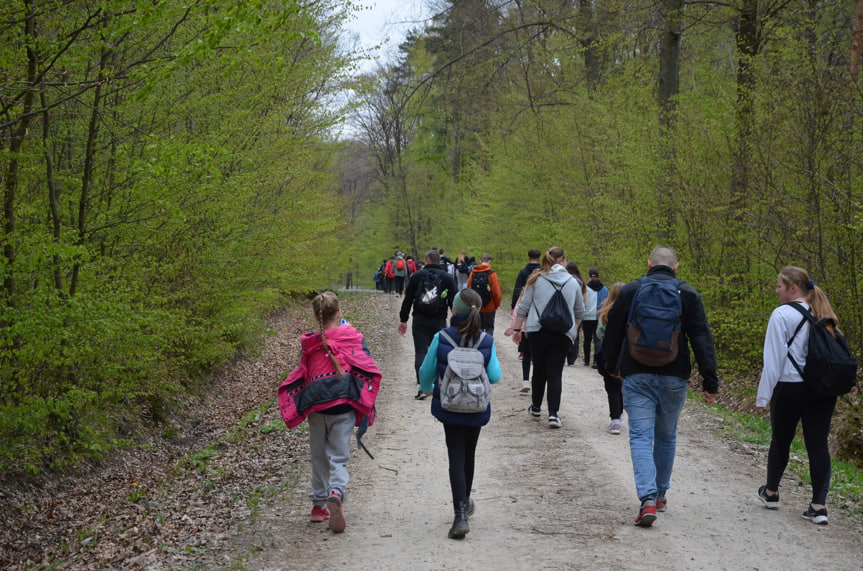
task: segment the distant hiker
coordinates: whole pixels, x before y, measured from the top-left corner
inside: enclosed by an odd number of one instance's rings
[[[403,292],[406,279],[408,275],[408,267],[407,262],[401,252],[398,252],[395,257],[393,264],[394,286],[395,293],[400,297]]]
[[[415,273],[418,269],[415,261],[413,256],[409,255],[406,257],[408,276],[408,278]]]
[[[278,398],[281,415],[288,428],[293,428],[308,420],[312,468],[311,491],[309,496],[313,504],[310,522],[329,521],[329,528],[336,533],[344,531],[346,525],[342,506],[347,498],[348,470],[351,438],[354,426],[366,427],[374,423],[374,404],[380,387],[381,375],[360,333],[347,322],[342,321],[338,298],[334,292],[323,292],[313,299],[312,304],[319,331],[301,334],[302,355],[299,366],[288,376],[278,389]]]
[[[779,505],[779,486],[789,459],[789,453],[798,425],[802,419],[803,437],[807,452],[812,490],[811,501],[803,517],[817,524],[828,524],[826,498],[829,490],[831,471],[831,461],[828,443],[831,420],[837,397],[820,395],[807,385],[791,359],[803,370],[808,354],[809,324],[801,313],[790,304],[796,303],[809,310],[817,321],[829,317],[838,329],[838,319],[827,297],[821,289],[812,282],[807,270],[790,266],[782,269],[777,278],[776,293],[782,304],[773,311],[768,322],[763,351],[763,367],[755,405],[763,410],[769,407],[772,435],[768,454],[766,484],[759,488],[757,495],[768,509],[777,509]]]
[[[376,286],[376,290],[382,291],[386,292],[386,279],[385,275],[386,267],[387,260],[385,258],[379,268],[375,271],[374,275],[374,279]]]
[[[531,390],[531,404],[528,408],[528,414],[536,421],[540,421],[542,401],[547,389],[548,423],[549,428],[562,428],[563,424],[559,416],[562,388],[562,373],[567,352],[575,337],[584,309],[581,289],[577,281],[564,269],[567,262],[563,248],[553,247],[544,254],[539,272],[534,272],[526,282],[518,307],[513,336],[514,342],[519,343],[526,332],[534,367]]]
[[[542,253],[537,249],[531,249],[527,251],[528,258],[528,262],[526,266],[519,271],[514,285],[511,303],[511,308],[516,315],[517,313],[517,304],[521,297],[522,291],[530,275],[541,268],[540,259]],[[529,345],[527,341],[527,337],[523,331],[521,342],[518,343],[517,348],[522,365],[522,384],[521,393],[529,393],[531,386],[530,377],[531,357]],[[514,319],[511,319],[511,323],[514,323]]]
[[[585,304],[587,303],[587,288],[583,277],[576,262],[567,260],[566,267],[567,272],[575,278],[579,285]],[[566,362],[568,366],[573,366],[578,358],[580,347],[580,342],[583,323],[583,319],[576,333],[575,338],[566,356]]]
[[[607,396],[611,422],[607,430],[610,434],[619,435],[621,430],[621,419],[623,411],[622,379],[611,374],[605,369],[602,347],[608,320],[608,314],[624,285],[622,282],[615,282],[609,294],[598,313],[597,339],[599,348],[595,355],[595,361],[599,374],[602,375]]]
[[[594,353],[600,350],[599,342],[596,338],[596,329],[598,325],[597,311],[601,308],[609,292],[599,279],[599,269],[593,266],[588,272],[590,281],[586,285],[585,308],[585,314],[582,324],[582,332],[584,336],[583,346],[584,356],[584,366],[590,366],[591,346],[593,344]],[[596,360],[594,355],[593,368],[597,368]]]
[[[688,382],[691,372],[690,343],[701,375],[705,402],[709,405],[715,402],[718,389],[714,343],[700,295],[690,286],[675,277],[678,264],[675,252],[670,247],[658,246],[649,254],[647,275],[624,286],[610,310],[602,349],[606,371],[623,378],[624,408],[628,417],[630,449],[638,497],[641,504],[635,525],[649,528],[656,519],[656,513],[665,511],[675,453],[678,420],[685,401]]]
[[[467,287],[467,283],[471,270],[468,257],[467,258],[466,252],[462,251],[458,257],[456,263],[456,278],[459,291]]]
[[[502,294],[497,274],[491,268],[492,256],[488,253],[483,253],[481,257],[481,263],[473,268],[468,278],[467,287],[473,289],[479,294],[483,305],[481,310],[482,322],[482,330],[492,336],[494,329],[495,313],[502,302]]]
[[[490,421],[491,403],[474,412],[455,412],[446,409],[447,399],[441,393],[441,385],[452,373],[450,365],[453,350],[459,347],[475,347],[481,357],[488,383],[494,385],[501,377],[501,369],[496,354],[493,338],[481,330],[481,301],[477,293],[468,288],[456,294],[453,306],[454,313],[465,318],[461,325],[448,327],[434,336],[420,370],[420,391],[433,392],[431,414],[443,424],[449,462],[449,475],[455,518],[447,536],[452,539],[462,539],[469,531],[468,518],[475,512],[475,501],[470,497],[475,473],[475,453],[482,426]]]
[[[386,293],[391,294],[395,294],[394,283],[395,277],[394,273],[394,269],[393,265],[395,260],[395,256],[391,256],[387,262],[385,266],[386,289]]]
[[[435,334],[445,327],[448,309],[452,307],[453,298],[457,290],[456,282],[441,268],[439,253],[435,250],[430,250],[425,256],[425,266],[414,274],[408,282],[399,315],[398,333],[404,336],[407,330],[407,323],[413,307],[412,333],[415,351],[414,365],[417,384],[419,384],[419,370]],[[424,400],[428,394],[418,387],[418,392],[414,397],[418,400]]]

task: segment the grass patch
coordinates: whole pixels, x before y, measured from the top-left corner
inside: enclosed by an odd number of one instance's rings
[[[831,458],[831,480],[828,498],[828,508],[843,508],[856,523],[863,523],[863,472],[852,463]],[[757,445],[766,452],[769,447],[772,433],[769,418],[753,414],[740,412],[714,405],[707,410],[723,418],[723,426],[720,432],[726,438],[735,439]],[[808,457],[802,437],[802,428],[798,426],[797,434],[791,445],[788,466],[784,474],[811,488]]]

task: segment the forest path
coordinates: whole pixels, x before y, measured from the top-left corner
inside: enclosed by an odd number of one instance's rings
[[[262,508],[256,525],[243,535],[243,543],[259,546],[247,562],[250,569],[495,569],[803,569],[808,568],[863,569],[861,529],[837,509],[831,510],[829,526],[816,526],[802,518],[809,492],[788,479],[782,485],[780,510],[765,510],[755,495],[765,476],[766,451],[719,435],[724,421],[695,400],[688,401],[680,421],[678,448],[667,510],[649,530],[633,526],[637,507],[624,417],[622,435],[607,434],[607,402],[600,375],[580,363],[565,369],[561,416],[565,428],[555,430],[531,420],[525,412],[530,399],[519,391],[522,371],[513,342],[503,335],[509,312],[498,312],[495,337],[504,377],[493,389],[492,419],[480,436],[474,489],[477,511],[470,521],[470,532],[462,542],[446,539],[452,516],[443,428],[429,413],[430,400],[415,401],[412,337],[396,334],[397,313],[401,298],[381,294],[376,302],[378,326],[364,330],[384,377],[378,403],[379,419],[364,439],[375,458],[354,451],[350,467],[351,480],[345,510],[348,526],[344,534],[332,534],[324,524],[308,524],[308,473],[291,499]]]

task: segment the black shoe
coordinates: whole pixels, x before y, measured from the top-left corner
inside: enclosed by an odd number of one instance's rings
[[[421,389],[418,389],[418,391],[414,398],[417,400],[424,400],[427,396],[426,392],[425,394]]]
[[[475,512],[475,503],[473,499],[468,497],[468,501],[465,509],[466,517],[469,518],[473,516]]]
[[[465,501],[459,501],[454,509],[455,515],[453,524],[448,533],[448,538],[453,539],[463,539],[465,535],[469,532],[469,526],[467,518]]]
[[[778,494],[768,495],[766,491],[766,486],[761,486],[758,490],[757,494],[759,499],[760,499],[767,509],[778,509],[779,505],[779,498]]]
[[[818,510],[813,509],[811,503],[806,512],[802,513],[802,517],[816,524],[823,525],[828,525],[828,517],[826,508],[822,508]]]

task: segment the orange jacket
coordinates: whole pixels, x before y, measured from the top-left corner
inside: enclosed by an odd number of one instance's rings
[[[481,313],[495,312],[500,305],[502,300],[502,294],[497,274],[493,270],[488,277],[488,281],[491,288],[492,300],[481,308]],[[472,285],[472,280],[474,272],[484,272],[492,270],[489,264],[482,263],[475,266],[468,278],[467,285],[469,289]]]

